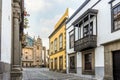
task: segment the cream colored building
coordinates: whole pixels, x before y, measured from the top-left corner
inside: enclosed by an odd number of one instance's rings
[[[26,47],[22,49],[22,66],[25,67],[41,67],[45,66],[46,59],[45,61],[46,56],[45,58],[46,51],[45,47],[42,46],[42,42],[41,38],[38,37],[37,39],[30,37],[27,33],[25,36],[27,46]]]

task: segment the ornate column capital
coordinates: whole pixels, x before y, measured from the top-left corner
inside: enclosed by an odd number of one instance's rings
[[[19,20],[21,12],[21,11],[19,3],[15,2],[14,4],[13,2],[13,16],[14,18],[18,18]]]

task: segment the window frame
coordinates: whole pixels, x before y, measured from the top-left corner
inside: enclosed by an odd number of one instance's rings
[[[114,10],[119,7],[120,7],[120,2],[116,4],[117,5],[112,6],[111,11],[111,24],[112,22],[111,27],[111,32],[115,32],[119,30],[120,30],[120,28],[115,29],[115,23],[114,14]],[[117,27],[118,25],[118,20],[116,20],[117,22]],[[117,13],[118,15],[118,12]],[[120,12],[119,11],[119,13],[120,13]],[[119,25],[120,25],[120,24],[119,23]]]
[[[54,41],[54,52],[57,52],[57,37]]]
[[[70,49],[74,48],[74,37],[75,39],[74,35],[74,31],[71,35],[69,32],[69,47]],[[73,40],[72,42],[71,39],[73,36]],[[73,41],[73,46],[72,47],[72,43]]]
[[[82,74],[95,75],[95,50],[93,49],[85,51],[82,52]],[[91,70],[86,70],[85,67],[85,55],[87,54],[91,54]]]
[[[59,48],[60,50],[63,49],[63,38],[63,34],[60,34],[59,37]],[[60,37],[62,37],[62,40],[61,38],[62,41],[60,41]],[[60,46],[60,44],[61,44],[61,45]]]
[[[94,25],[93,26],[94,22],[95,21],[85,21],[87,22],[86,25],[83,26],[83,37],[85,37],[91,35],[93,35],[93,29]],[[86,35],[86,36],[85,35],[85,31],[84,33],[85,29],[84,31],[85,27],[89,28],[88,29],[88,31]],[[92,22],[92,27],[91,25]],[[89,32],[91,32],[92,30],[92,33]],[[84,23],[83,22],[83,24],[84,24]],[[87,27],[87,25],[88,25],[88,26]]]

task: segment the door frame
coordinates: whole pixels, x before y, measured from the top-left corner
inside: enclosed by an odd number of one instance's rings
[[[95,49],[88,49],[90,50],[82,51],[82,74],[91,75],[95,75]],[[92,69],[90,70],[85,70],[85,54],[89,54],[90,52],[92,55],[92,60],[91,65]]]

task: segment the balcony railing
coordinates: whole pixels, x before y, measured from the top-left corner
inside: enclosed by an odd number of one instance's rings
[[[76,51],[81,51],[89,49],[94,48],[97,46],[97,39],[96,35],[89,35],[87,36],[76,41],[75,40],[74,49]]]

